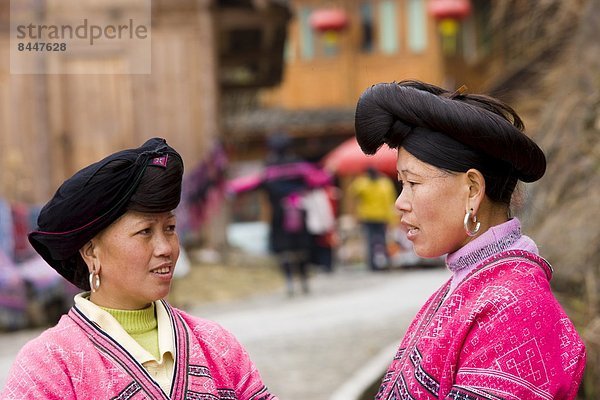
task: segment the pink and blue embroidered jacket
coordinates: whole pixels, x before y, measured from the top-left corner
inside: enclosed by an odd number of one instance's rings
[[[0,397],[4,399],[94,399],[103,400],[112,399],[125,400],[151,399],[254,400],[278,400],[265,387],[257,370],[244,349],[234,336],[216,323],[192,317],[163,303],[170,317],[174,333],[176,353],[171,392],[166,394],[142,366],[111,337],[89,320],[74,306],[67,315],[62,317],[58,324],[27,344],[20,352],[10,372],[3,392]]]
[[[536,399],[575,399],[585,365],[585,347],[573,325],[553,295],[549,283],[552,272],[550,265],[536,254],[538,249],[530,238],[521,235],[519,220],[514,219],[492,228],[460,250],[447,256],[446,262],[454,277],[433,294],[412,322],[384,378],[376,399],[396,400],[403,399],[502,399],[513,400]]]

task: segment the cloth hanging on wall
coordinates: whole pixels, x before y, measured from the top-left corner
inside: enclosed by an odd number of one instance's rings
[[[27,300],[25,283],[17,268],[7,254],[0,248],[0,329],[5,330],[13,330],[20,329],[26,326],[27,322],[26,307],[27,309]]]
[[[190,171],[185,174],[183,180],[181,202],[177,210],[178,220],[178,233],[184,238],[192,232],[197,230],[205,223],[209,216],[217,212],[221,206],[225,191],[225,177],[228,164],[228,160],[223,147],[222,143],[216,143],[207,157]]]
[[[0,198],[0,251],[3,251],[5,255],[9,256],[12,259],[14,251],[13,224],[12,212],[10,203]]]
[[[12,203],[0,198],[0,330],[15,330],[37,325],[54,324],[59,314],[65,311],[71,304],[73,295],[79,290],[65,280],[34,251],[27,239],[27,233],[35,228],[37,217],[41,207],[36,205],[30,205],[23,203]],[[37,315],[33,315],[31,310],[38,310]],[[52,310],[48,309],[51,305],[55,306]],[[67,307],[61,310],[61,306]]]

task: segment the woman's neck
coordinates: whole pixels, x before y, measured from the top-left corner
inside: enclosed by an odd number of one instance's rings
[[[506,222],[510,219],[509,213],[509,209],[507,205],[486,201],[482,202],[476,216],[478,221],[481,225],[478,235],[471,237],[469,241],[473,240],[483,233],[487,231],[491,228],[502,224]]]
[[[125,330],[125,331],[131,335],[141,334],[152,330],[157,327],[157,321],[154,304],[153,303],[149,306],[140,310],[125,310],[108,308],[99,306],[104,310],[113,316]]]
[[[111,296],[104,292],[103,291],[104,288],[101,287],[97,292],[90,292],[89,301],[100,307],[105,308],[119,310],[141,310],[146,308],[153,304],[152,302],[135,301],[131,301],[120,299],[115,296]]]

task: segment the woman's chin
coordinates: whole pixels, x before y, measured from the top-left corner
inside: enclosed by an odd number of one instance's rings
[[[420,247],[418,246],[414,246],[414,251],[416,255],[422,258],[426,258],[430,259],[439,257],[443,255],[444,254],[440,254],[440,252],[433,249]]]

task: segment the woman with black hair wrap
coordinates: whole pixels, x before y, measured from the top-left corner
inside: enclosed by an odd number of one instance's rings
[[[451,279],[429,298],[409,327],[383,380],[376,399],[572,399],[576,396],[585,365],[585,347],[573,325],[552,293],[549,282],[553,271],[551,265],[540,256],[534,240],[522,234],[520,221],[511,215],[511,198],[518,181],[533,182],[543,177],[546,166],[545,154],[524,132],[523,122],[511,107],[489,96],[464,93],[462,88],[454,93],[418,80],[376,84],[363,92],[357,104],[355,119],[356,137],[363,151],[372,155],[384,144],[398,149],[398,177],[403,189],[395,204],[401,215],[401,224],[417,255],[424,257],[446,256],[446,265],[452,273]]]
[[[8,376],[6,386],[0,395],[2,399],[210,399],[275,400],[263,383],[258,371],[245,350],[232,334],[214,322],[192,316],[169,305],[166,300],[179,254],[179,244],[174,211],[179,204],[184,166],[181,156],[161,138],[152,138],[137,148],[122,150],[84,168],[65,181],[40,212],[37,229],[29,234],[29,240],[37,252],[60,274],[83,291],[75,297],[73,307],[56,325],[25,345],[18,354]]]

